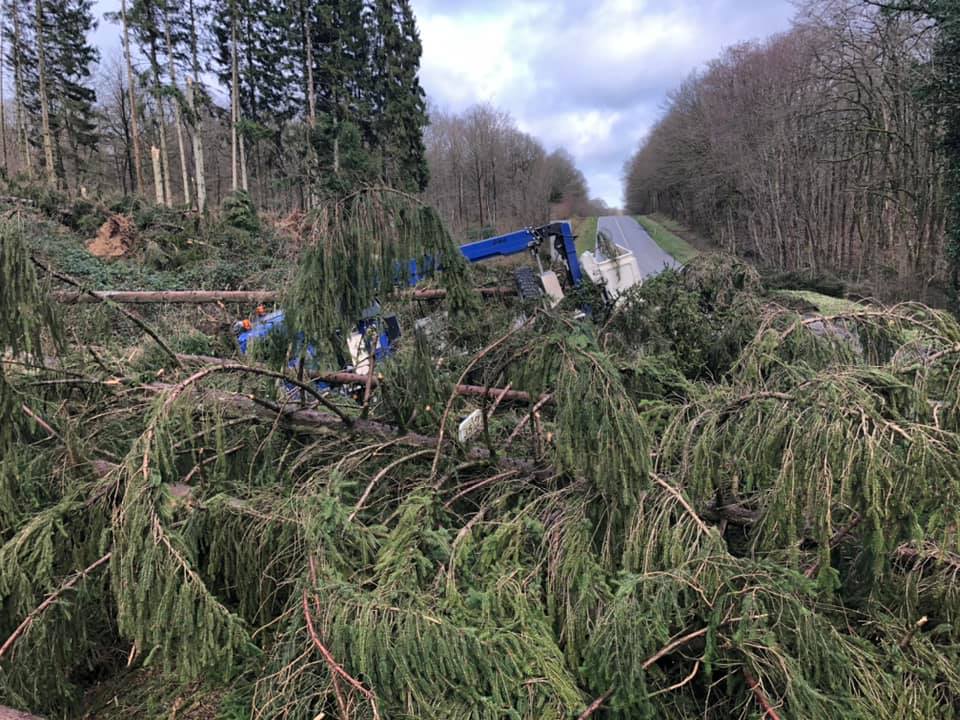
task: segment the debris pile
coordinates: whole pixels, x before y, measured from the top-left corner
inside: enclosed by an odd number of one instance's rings
[[[771,301],[748,266],[710,255],[634,290],[611,312],[481,302],[452,242],[432,212],[401,196],[371,191],[316,212],[317,241],[305,248],[298,280],[285,302],[288,316],[318,346],[331,342],[378,296],[410,327],[393,358],[376,367],[360,393],[314,385],[287,362],[298,352],[293,331],[262,356],[197,360],[129,325],[134,340],[157,348],[136,362],[76,334],[67,346],[45,296],[48,277],[31,262],[17,224],[2,225],[2,306],[31,309],[0,321],[0,344],[13,351],[0,373],[0,558],[0,701],[37,714],[119,716],[147,706],[166,718],[180,697],[225,716],[260,718],[633,718],[637,717],[898,718],[956,717],[960,694],[957,571],[960,567],[960,327],[954,318],[919,305],[860,306],[832,319],[845,333],[816,332],[820,317],[807,317]],[[445,314],[428,336],[413,330],[418,313],[439,312],[392,290],[389,272],[398,258],[444,257]],[[480,411],[474,438],[460,441],[459,423]],[[295,404],[276,388],[279,379],[300,387]],[[70,313],[107,311],[87,304]]]

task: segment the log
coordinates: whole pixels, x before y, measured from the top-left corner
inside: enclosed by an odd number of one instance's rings
[[[197,398],[201,404],[217,405],[229,414],[236,416],[256,416],[271,423],[279,421],[288,429],[306,432],[329,431],[352,435],[360,435],[385,440],[393,440],[399,445],[415,448],[437,448],[439,438],[411,432],[401,432],[394,426],[374,420],[356,419],[348,426],[335,414],[308,408],[292,407],[274,409],[251,396],[213,389],[207,389],[197,394]],[[475,461],[494,460],[498,466],[528,474],[535,474],[544,467],[531,461],[503,457],[491,458],[488,448],[472,447],[466,453],[466,459]],[[157,390],[169,389],[175,386],[154,383],[150,389]],[[544,472],[555,472],[547,467]]]
[[[280,299],[280,292],[269,290],[221,290],[149,291],[113,290],[96,292],[97,297],[84,292],[70,291],[56,291],[51,294],[52,300],[64,304],[83,304],[100,302],[104,299],[123,304],[162,304],[244,303],[254,304],[276,302]],[[446,290],[439,288],[427,288],[404,293],[404,296],[419,300],[443,299],[446,295]],[[484,297],[499,297],[515,295],[516,289],[508,287],[485,287],[476,289]]]
[[[85,292],[67,291],[58,291],[51,294],[52,299],[63,304],[94,303],[109,300],[117,303],[132,304],[155,304],[160,303],[183,304],[226,303],[244,303],[255,304],[278,301],[279,292],[267,290],[193,290],[181,291],[120,291],[97,291],[96,297]]]
[[[442,288],[426,288],[413,290],[410,295],[413,299],[420,300],[443,299],[446,295],[447,291]],[[507,297],[517,295],[517,289],[513,287],[482,287],[474,289],[484,297]]]
[[[0,706],[0,720],[43,720],[43,718],[29,713],[20,711],[6,706]]]
[[[456,394],[461,396],[478,397],[486,396],[492,399],[528,403],[532,402],[530,394],[524,391],[474,385],[459,384],[454,386]],[[369,380],[372,387],[378,386],[382,380],[376,375],[371,377],[364,373],[336,372],[310,373],[309,379],[335,385],[366,385]],[[198,365],[218,365],[235,362],[210,356],[178,354],[177,358],[185,364]],[[552,396],[545,395],[537,399],[544,404],[552,403]]]

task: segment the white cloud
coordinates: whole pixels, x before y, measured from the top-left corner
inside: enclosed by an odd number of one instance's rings
[[[540,138],[550,150],[563,144],[573,154],[591,186],[591,191],[613,205],[621,203],[621,167],[651,125],[668,92],[696,68],[718,54],[723,47],[785,29],[792,11],[790,0],[664,0],[655,3],[632,0],[556,0],[552,2],[471,2],[467,0],[413,0],[423,40],[422,82],[433,103],[459,111],[474,102],[488,101],[511,113],[522,129]]]
[[[651,127],[668,92],[696,68],[719,54],[724,47],[785,29],[793,10],[792,0],[413,0],[424,50],[420,79],[432,102],[457,111],[486,100],[511,113],[521,128],[539,138],[551,150],[563,145],[572,153],[589,181],[592,193],[617,206],[621,201],[620,169],[646,131]],[[120,51],[118,27],[102,20],[95,36],[105,58]],[[119,8],[119,0],[95,0],[96,15]]]

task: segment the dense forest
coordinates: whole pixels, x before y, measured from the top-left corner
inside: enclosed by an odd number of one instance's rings
[[[256,0],[189,0],[181,4],[159,0],[122,0],[119,12],[109,18],[122,36],[123,60],[105,65],[112,81],[98,96],[93,77],[99,52],[88,36],[95,23],[91,0],[46,1],[6,0],[4,6],[5,63],[13,82],[13,118],[4,118],[4,161],[7,175],[41,178],[49,187],[80,194],[139,194],[166,205],[181,204],[204,208],[212,191],[214,203],[230,191],[247,190],[261,207],[309,206],[311,192],[344,190],[360,179],[377,179],[414,192],[424,189],[428,176],[421,137],[427,104],[417,77],[421,50],[412,10],[406,0],[316,2]]]
[[[321,194],[342,194],[362,184],[382,184],[418,194],[426,189],[459,233],[489,231],[547,221],[551,205],[562,212],[589,213],[586,182],[565,150],[548,154],[537,140],[518,131],[507,115],[487,105],[455,117],[437,109],[429,113],[418,75],[422,47],[408,0],[189,0],[180,4],[163,0],[124,0],[104,21],[115,26],[122,41],[122,54],[105,58],[90,40],[97,23],[92,0],[4,0],[0,44],[0,115],[3,177],[85,197],[139,196],[162,205],[202,209],[237,191],[247,191],[258,207],[279,212],[312,207]]]
[[[957,219],[960,95],[956,85],[960,70],[960,5],[949,1],[867,2],[860,0],[816,0],[803,5],[790,31],[764,41],[735,45],[672,93],[665,113],[626,165],[626,203],[631,212],[658,211],[679,218],[730,250],[773,268],[841,274],[863,283],[871,292],[943,301],[943,291],[956,281]]]

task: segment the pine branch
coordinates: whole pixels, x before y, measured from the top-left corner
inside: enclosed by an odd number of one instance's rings
[[[578,716],[577,720],[585,720],[591,716],[605,703],[614,692],[614,688],[610,687],[606,692],[599,696]]]
[[[781,720],[779,715],[771,704],[758,681],[748,670],[744,669],[742,673],[747,684],[758,704],[764,712],[761,720],[771,719],[769,720]]]
[[[4,656],[13,646],[21,636],[25,634],[36,620],[43,615],[45,611],[55,604],[62,595],[74,587],[91,573],[105,563],[111,558],[112,553],[108,552],[86,568],[73,574],[52,593],[47,596],[42,603],[29,613],[7,638],[0,648],[0,659]]]
[[[311,640],[323,657],[329,668],[333,677],[339,676],[346,680],[348,684],[363,695],[369,701],[373,714],[374,720],[379,720],[379,714],[376,696],[359,681],[348,673],[336,660],[319,638],[314,627],[309,605],[307,593],[304,589],[302,596],[302,604],[305,621]]]

